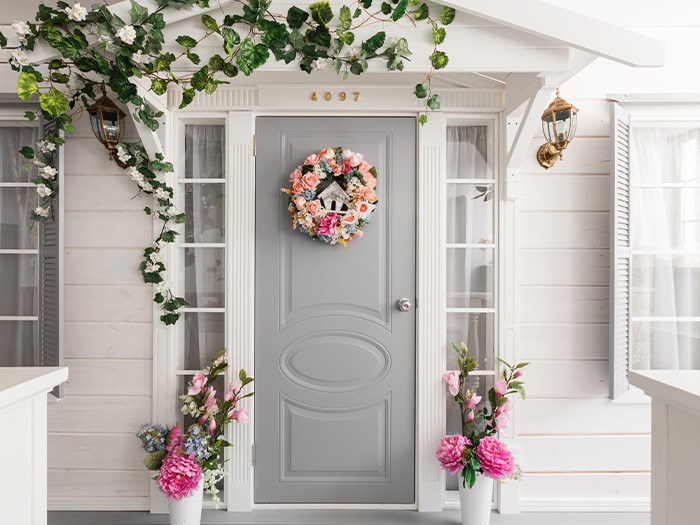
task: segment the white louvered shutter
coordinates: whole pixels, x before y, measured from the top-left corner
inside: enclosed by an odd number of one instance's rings
[[[54,167],[58,170],[57,177],[58,195],[54,198],[52,215],[42,221],[39,230],[39,296],[40,312],[39,323],[40,327],[39,366],[52,367],[63,365],[63,247],[62,231],[63,199],[62,193],[63,173],[63,147],[59,147]],[[56,126],[51,123],[46,123],[42,128],[42,137],[54,130]],[[63,386],[59,385],[51,393],[58,398],[63,397]]]
[[[629,114],[619,104],[611,103],[611,221],[610,230],[611,234],[610,311],[610,397],[615,398],[629,390],[628,375],[629,350],[630,286],[630,174],[629,165],[630,135]]]

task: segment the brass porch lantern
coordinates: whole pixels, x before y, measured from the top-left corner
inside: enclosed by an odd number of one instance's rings
[[[109,159],[121,164],[114,156],[115,147],[121,140],[124,135],[125,121],[124,122],[125,114],[106,94],[105,84],[102,82],[102,90],[103,96],[98,99],[88,110],[90,118],[92,129],[96,137],[105,147],[109,153]]]
[[[559,89],[557,89],[555,99],[544,112],[541,117],[543,132],[547,142],[538,149],[537,154],[537,159],[540,165],[546,169],[552,167],[559,159],[563,158],[563,152],[574,137],[576,130],[578,109],[559,96]]]

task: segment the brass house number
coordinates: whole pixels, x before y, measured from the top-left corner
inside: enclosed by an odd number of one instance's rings
[[[343,91],[338,92],[334,98],[334,93],[330,91],[321,92],[313,91],[310,96],[311,101],[316,102],[322,100],[326,102],[330,102],[335,99],[341,102],[346,102],[344,101],[350,100],[355,102],[359,102],[360,92],[358,91],[354,91],[349,94],[347,92]]]

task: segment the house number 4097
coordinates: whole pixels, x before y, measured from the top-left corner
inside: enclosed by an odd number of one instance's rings
[[[322,100],[326,102],[331,102],[335,98],[341,102],[344,102],[350,99],[355,102],[359,102],[360,92],[358,91],[354,91],[349,94],[345,91],[341,91],[337,93],[336,97],[334,97],[333,93],[329,91],[322,92],[313,91],[310,96],[310,99],[315,102]]]

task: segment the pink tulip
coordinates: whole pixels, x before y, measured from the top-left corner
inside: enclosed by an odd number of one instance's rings
[[[467,398],[466,406],[471,409],[475,407],[481,400],[482,398],[481,396],[477,396],[475,391],[472,391],[471,395],[468,400]]]
[[[448,386],[450,393],[454,398],[459,392],[460,372],[455,370],[452,371],[449,371],[443,374],[443,379]]]
[[[238,423],[245,424],[249,422],[249,416],[246,408],[239,409],[235,409],[229,412],[229,419],[237,421]]]
[[[217,426],[214,418],[213,417],[210,421],[209,426],[209,430],[210,434],[214,434],[215,431]]]
[[[473,411],[470,411],[468,415],[467,416],[467,422],[471,422],[470,423],[474,421],[475,416]]]
[[[231,401],[236,399],[240,393],[242,387],[242,383],[238,381],[233,381],[226,392],[224,397],[225,401]]]
[[[499,416],[503,414],[507,414],[510,410],[511,408],[511,404],[509,400],[507,402],[502,405],[498,407],[496,411],[496,415]]]
[[[500,397],[504,396],[508,389],[508,387],[507,383],[504,379],[500,379],[494,383],[494,387],[495,394],[499,397]]]
[[[194,377],[188,390],[188,395],[192,396],[199,394],[203,390],[206,385],[206,378],[203,374],[199,373],[194,376]]]

